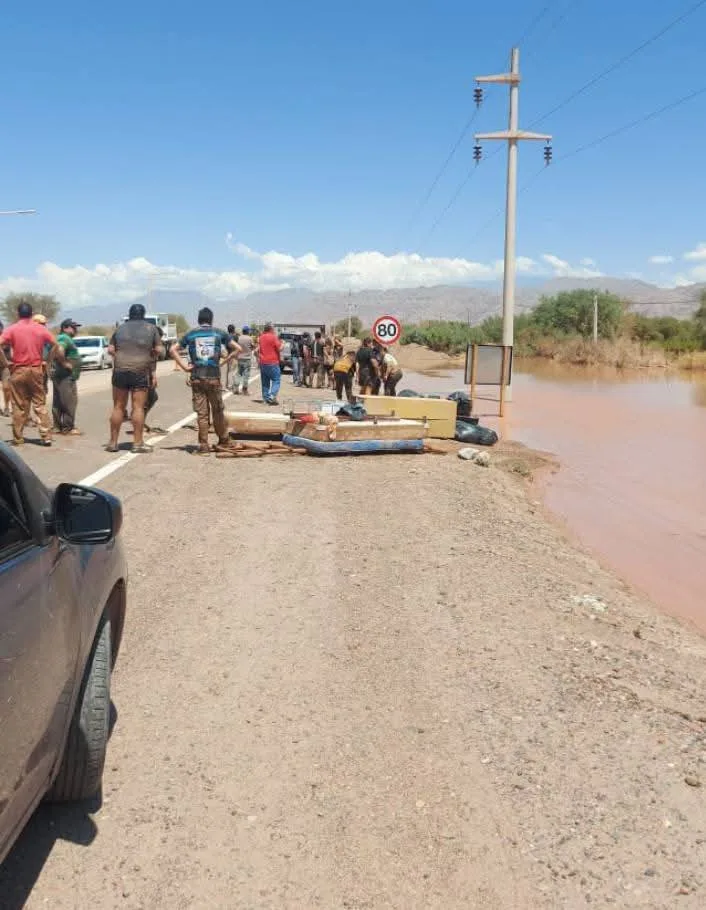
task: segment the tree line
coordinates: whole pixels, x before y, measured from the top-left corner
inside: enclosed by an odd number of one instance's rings
[[[675,355],[706,350],[706,292],[702,293],[699,307],[691,317],[651,316],[630,311],[630,303],[613,294],[583,289],[563,292],[551,297],[543,296],[533,310],[518,314],[515,319],[515,348],[518,355],[532,356],[544,349],[548,340],[559,344],[579,339],[590,340],[593,334],[594,292],[598,298],[598,337],[609,341],[626,340],[644,347],[657,347]],[[464,352],[468,344],[498,343],[502,342],[502,320],[500,316],[490,316],[474,327],[462,321],[428,321],[403,327],[402,344],[416,343],[452,355]]]

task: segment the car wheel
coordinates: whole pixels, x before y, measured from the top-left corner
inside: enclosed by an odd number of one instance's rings
[[[47,797],[51,801],[62,802],[87,799],[93,797],[100,791],[109,734],[110,710],[111,642],[109,620],[104,619],[99,629],[85,670],[81,688],[72,719],[63,756],[58,774]]]

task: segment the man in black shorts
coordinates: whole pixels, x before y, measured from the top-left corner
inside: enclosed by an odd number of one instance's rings
[[[144,444],[145,407],[152,383],[154,363],[162,351],[161,338],[158,328],[145,320],[145,307],[140,304],[133,304],[130,308],[127,321],[118,327],[111,339],[109,351],[114,360],[113,377],[113,409],[110,419],[110,441],[107,447],[108,452],[117,452],[120,429],[125,417],[128,399],[131,399],[131,416],[134,432],[132,452],[142,454],[150,453],[152,449]]]

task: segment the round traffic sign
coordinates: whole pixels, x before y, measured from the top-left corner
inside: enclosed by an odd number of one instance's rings
[[[372,332],[376,341],[383,345],[391,345],[395,343],[399,340],[401,333],[401,325],[397,317],[386,315],[377,318],[373,326]]]

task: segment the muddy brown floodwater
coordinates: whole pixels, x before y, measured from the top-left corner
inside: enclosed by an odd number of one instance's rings
[[[513,384],[513,402],[500,430],[503,435],[557,456],[561,467],[544,484],[544,501],[564,521],[572,533],[629,583],[650,596],[663,610],[692,622],[706,633],[706,378],[625,372],[533,362],[517,364]],[[445,393],[464,386],[461,371],[422,377],[408,372],[400,387]],[[480,400],[476,413],[491,415],[498,412],[495,401]],[[482,421],[492,427],[499,424],[489,416]]]

